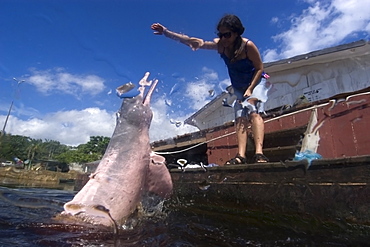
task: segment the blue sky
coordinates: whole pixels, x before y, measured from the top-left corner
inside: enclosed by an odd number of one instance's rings
[[[115,113],[122,103],[115,93],[115,88],[128,82],[137,83],[147,71],[151,73],[150,78],[160,80],[152,101],[154,116],[151,129],[151,141],[163,139],[197,129],[186,125],[176,126],[174,122],[184,120],[212,99],[209,90],[215,90],[217,96],[229,83],[226,68],[216,51],[201,50],[193,52],[190,48],[161,36],[154,35],[149,25],[158,21],[169,29],[206,40],[215,39],[215,25],[226,12],[238,15],[247,29],[243,36],[253,40],[260,50],[264,62],[269,62],[333,46],[363,39],[369,40],[370,30],[370,0],[364,0],[262,0],[129,0],[0,0],[0,126],[2,130],[11,102],[15,102],[5,132],[42,139],[55,140],[68,145],[76,145],[87,142],[90,136],[98,135],[111,136],[115,125]]]

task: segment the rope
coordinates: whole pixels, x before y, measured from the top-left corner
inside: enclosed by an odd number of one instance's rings
[[[162,155],[175,154],[185,152],[192,149],[202,145],[216,140],[219,139],[223,138],[236,133],[236,131],[234,131],[232,132],[227,134],[211,139],[210,140],[199,143],[193,146],[189,147],[185,149],[175,151],[167,152],[154,152],[155,154]]]

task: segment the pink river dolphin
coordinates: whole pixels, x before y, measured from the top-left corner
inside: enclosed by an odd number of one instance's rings
[[[140,204],[144,196],[149,193],[153,193],[163,198],[167,198],[171,195],[172,189],[172,182],[170,174],[166,166],[164,157],[155,154],[151,152],[149,140],[149,129],[153,114],[150,108],[150,99],[158,80],[148,81],[149,73],[147,72],[139,83],[139,95],[129,98],[124,98],[122,105],[117,114],[117,121],[115,129],[105,153],[100,162],[95,172],[90,175],[90,179],[82,189],[77,193],[73,199],[64,205],[64,210],[60,216],[68,215],[68,218],[77,219],[88,224],[110,226],[117,228],[124,223]],[[120,95],[134,87],[132,83],[129,83],[117,88],[117,93]],[[145,86],[151,86],[147,94],[145,95]]]

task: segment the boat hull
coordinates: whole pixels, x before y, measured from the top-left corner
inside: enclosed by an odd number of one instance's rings
[[[351,158],[314,160],[310,166],[306,160],[293,162],[227,166],[208,168],[206,172],[202,169],[189,169],[184,172],[174,169],[170,170],[174,186],[174,198],[183,204],[202,205],[212,208],[226,208],[238,211],[252,210],[280,214],[293,215],[301,217],[316,217],[322,220],[330,221],[339,219],[349,223],[370,225],[370,156],[359,156]]]

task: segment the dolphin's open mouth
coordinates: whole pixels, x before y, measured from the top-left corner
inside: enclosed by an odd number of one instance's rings
[[[156,86],[158,82],[158,81],[156,78],[153,82],[151,81],[150,81],[152,85],[151,86],[144,99],[143,104],[145,105],[149,105],[150,103],[150,101],[152,94],[153,93]],[[147,74],[149,75],[148,71]]]

